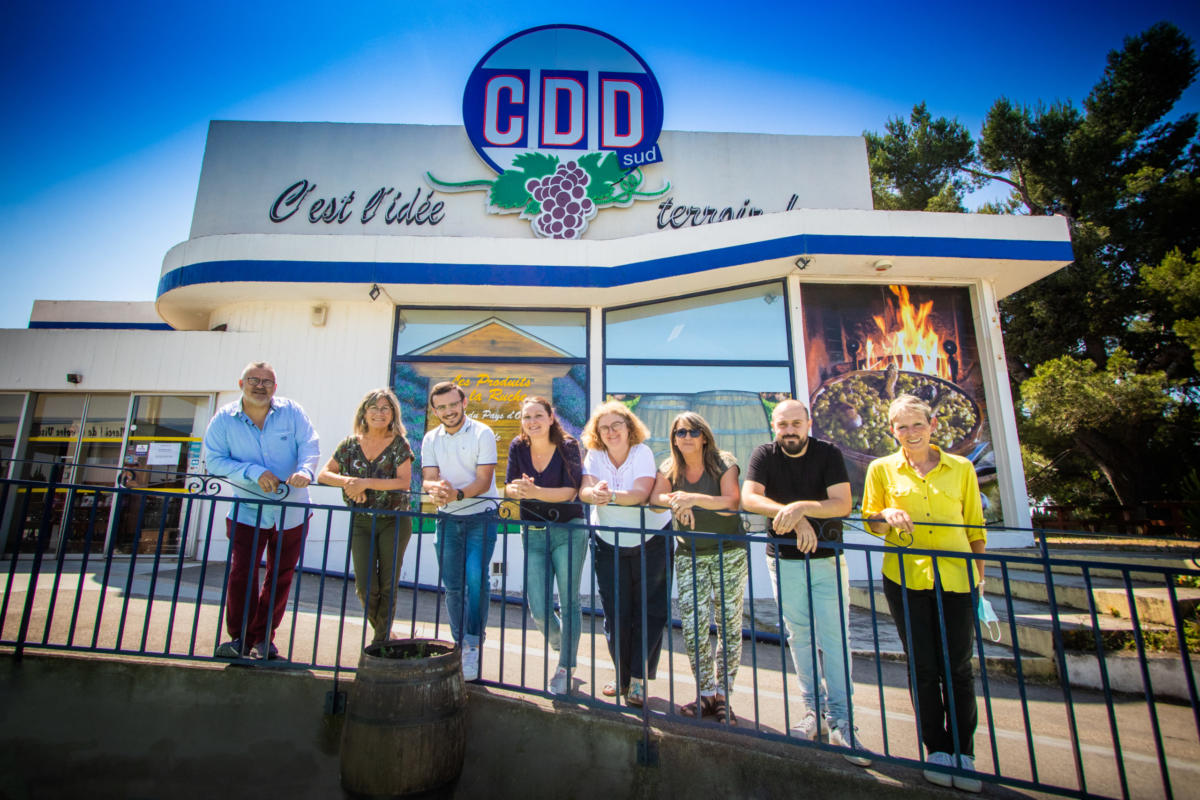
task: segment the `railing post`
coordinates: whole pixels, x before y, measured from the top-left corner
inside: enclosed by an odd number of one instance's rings
[[[42,518],[28,585],[14,653],[15,659],[19,661],[23,656],[23,651],[33,609],[38,579],[43,556],[49,542],[53,513],[54,499],[63,471],[63,465],[56,463],[51,468],[42,510]]]

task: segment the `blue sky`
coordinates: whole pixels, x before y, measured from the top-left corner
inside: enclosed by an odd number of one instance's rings
[[[987,108],[1001,95],[1023,104],[1066,99],[1078,104],[1101,75],[1107,52],[1158,20],[1169,20],[1200,41],[1200,4],[1193,2],[1014,2],[998,4],[864,2],[856,3],[613,3],[594,4],[453,2],[256,2],[26,2],[4,0],[0,27],[2,107],[0,177],[0,327],[25,327],[34,299],[153,300],[164,252],[187,237],[209,119],[461,124],[461,88],[476,61],[500,39],[531,26],[565,21],[602,29],[627,43],[647,61],[663,88],[667,129],[846,135],[877,129],[924,99],[934,114],[957,117],[976,135]],[[1177,111],[1200,111],[1200,88],[1192,86]]]

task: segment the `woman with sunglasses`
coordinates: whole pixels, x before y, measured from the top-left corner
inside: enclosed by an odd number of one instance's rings
[[[728,697],[736,678],[741,655],[743,601],[748,575],[746,542],[727,538],[678,536],[674,561],[684,640],[697,687],[697,699],[677,709],[681,715],[691,717],[714,716],[719,722],[737,725]],[[654,492],[653,503],[671,508],[675,531],[697,531],[731,537],[744,535],[738,510],[740,505],[739,471],[735,457],[717,448],[712,430],[703,417],[690,411],[677,415],[671,425],[671,455],[661,465]],[[710,645],[709,627],[716,610],[717,642],[715,655]]]
[[[389,388],[380,388],[366,393],[354,414],[353,433],[340,443],[318,477],[318,483],[341,487],[346,504],[356,511],[351,515],[350,536],[356,591],[373,631],[372,644],[390,639],[397,574],[411,535],[411,517],[403,514],[362,513],[369,510],[400,511],[408,509],[413,456],[400,415],[398,399]]]
[[[656,533],[669,524],[670,514],[652,511],[644,507],[655,485],[657,472],[652,451],[643,442],[650,436],[647,427],[622,402],[610,401],[596,408],[582,431],[582,441],[589,450],[584,460],[580,499],[592,505],[590,521],[595,528],[591,543],[594,567],[603,608],[606,639],[615,668],[616,680],[603,688],[605,696],[615,696],[619,690],[630,706],[643,706],[646,696],[646,680],[654,678],[669,610],[669,538]]]
[[[521,402],[521,431],[510,444],[507,463],[505,493],[508,498],[520,500],[521,519],[528,523],[523,530],[523,543],[526,556],[525,589],[531,613],[539,630],[546,636],[551,648],[559,650],[558,666],[548,688],[552,694],[569,694],[582,627],[579,592],[588,539],[586,526],[577,522],[583,516],[582,507],[576,500],[582,476],[580,448],[576,440],[563,430],[549,401],[542,396],[527,396]],[[553,611],[551,599],[555,582],[562,607],[561,617]]]

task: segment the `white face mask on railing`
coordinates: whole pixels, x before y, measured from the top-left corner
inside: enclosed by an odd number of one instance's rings
[[[997,614],[994,610],[992,603],[981,594],[978,601],[977,610],[978,617],[983,628],[985,635],[994,642],[998,643],[1001,639],[1001,630]]]

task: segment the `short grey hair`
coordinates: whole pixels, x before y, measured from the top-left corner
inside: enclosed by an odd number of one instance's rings
[[[239,380],[244,380],[248,372],[254,369],[265,369],[270,371],[274,375],[277,373],[270,363],[265,361],[254,361],[247,364],[242,371]]]

